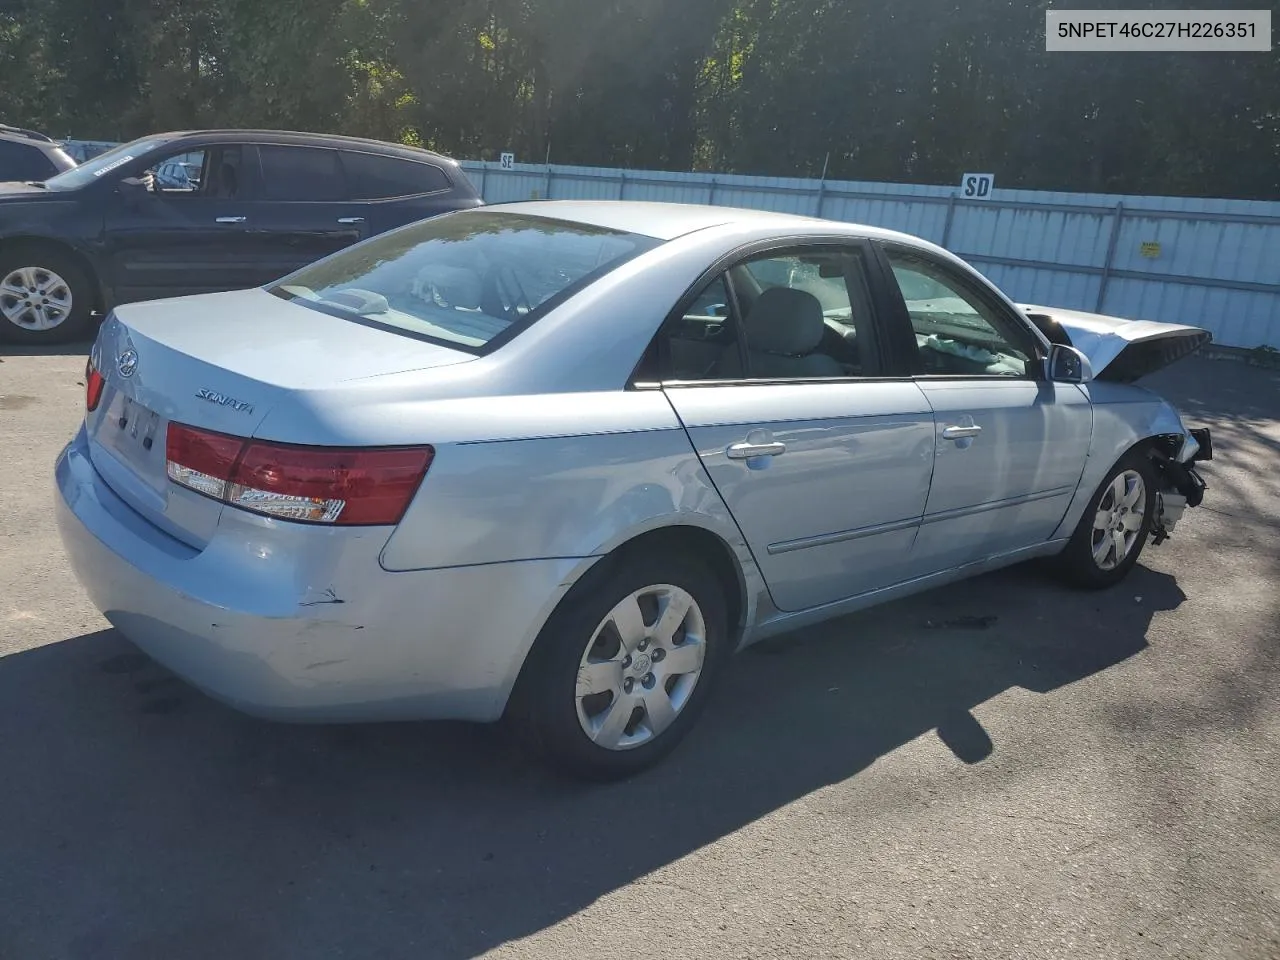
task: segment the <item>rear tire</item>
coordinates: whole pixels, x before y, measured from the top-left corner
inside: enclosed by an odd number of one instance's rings
[[[1066,579],[1077,586],[1088,589],[1103,589],[1117,584],[1125,578],[1136,564],[1151,532],[1156,506],[1157,478],[1151,462],[1141,450],[1133,450],[1122,457],[1108,474],[1090,500],[1067,546],[1059,558],[1059,568]]]
[[[59,344],[86,338],[90,327],[97,293],[90,277],[74,255],[55,246],[46,244],[17,243],[0,247],[0,340],[22,344]]]
[[[537,638],[515,688],[505,719],[511,731],[557,769],[577,778],[601,781],[626,778],[657,763],[679,744],[699,715],[730,651],[724,588],[711,568],[694,555],[673,555],[648,551],[601,560],[563,599]]]

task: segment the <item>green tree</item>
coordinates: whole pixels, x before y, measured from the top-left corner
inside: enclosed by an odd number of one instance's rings
[[[1003,185],[1048,189],[1280,197],[1280,58],[1267,54],[1046,54],[1043,9],[1006,0],[922,0],[910,5],[871,4],[863,0],[274,0],[0,0],[0,120],[82,138],[121,139],[159,130],[205,126],[265,126],[348,133],[418,143],[463,157],[489,157],[512,148],[524,159],[570,163],[816,176],[828,159],[832,178],[952,183],[967,168],[993,169]]]

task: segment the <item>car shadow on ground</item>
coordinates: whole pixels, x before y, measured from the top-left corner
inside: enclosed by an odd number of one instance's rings
[[[93,344],[92,339],[84,339],[68,343],[44,345],[28,345],[8,343],[0,341],[0,362],[12,357],[41,356],[83,356],[87,357]]]
[[[452,723],[303,728],[256,721],[220,706],[173,678],[111,630],[0,657],[0,756],[4,868],[0,875],[0,955],[140,958],[381,956],[465,958],[548,927],[636,880],[826,785],[843,781],[915,737],[936,735],[966,764],[1000,750],[970,711],[1013,687],[1045,694],[1109,668],[1142,651],[1152,615],[1185,599],[1173,577],[1139,567],[1120,589],[1102,593],[1073,593],[1028,565],[846,618],[753,648],[736,659],[691,737],[664,765],[626,783],[598,787],[558,780],[525,757],[494,729]]]

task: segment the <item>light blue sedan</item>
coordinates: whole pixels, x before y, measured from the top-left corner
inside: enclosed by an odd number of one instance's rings
[[[1204,493],[1193,463],[1212,454],[1208,431],[1188,429],[1168,402],[1131,382],[1208,341],[1201,329],[1018,306],[954,255],[911,236],[860,226],[718,207],[610,202],[533,202],[449,214],[362,242],[265,288],[119,306],[102,326],[87,372],[85,423],[56,463],[59,529],[79,580],[108,620],[150,654],[213,696],[253,714],[284,719],[335,721],[446,718],[509,723],[558,767],[588,777],[622,777],[657,761],[685,736],[734,650],[772,635],[1028,558],[1055,556],[1065,576],[1088,588],[1116,584]]]

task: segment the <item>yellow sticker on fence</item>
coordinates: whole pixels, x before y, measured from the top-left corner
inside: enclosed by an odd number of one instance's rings
[[[1161,253],[1161,244],[1156,241],[1146,241],[1140,243],[1140,251],[1142,257],[1149,258],[1158,258]]]

